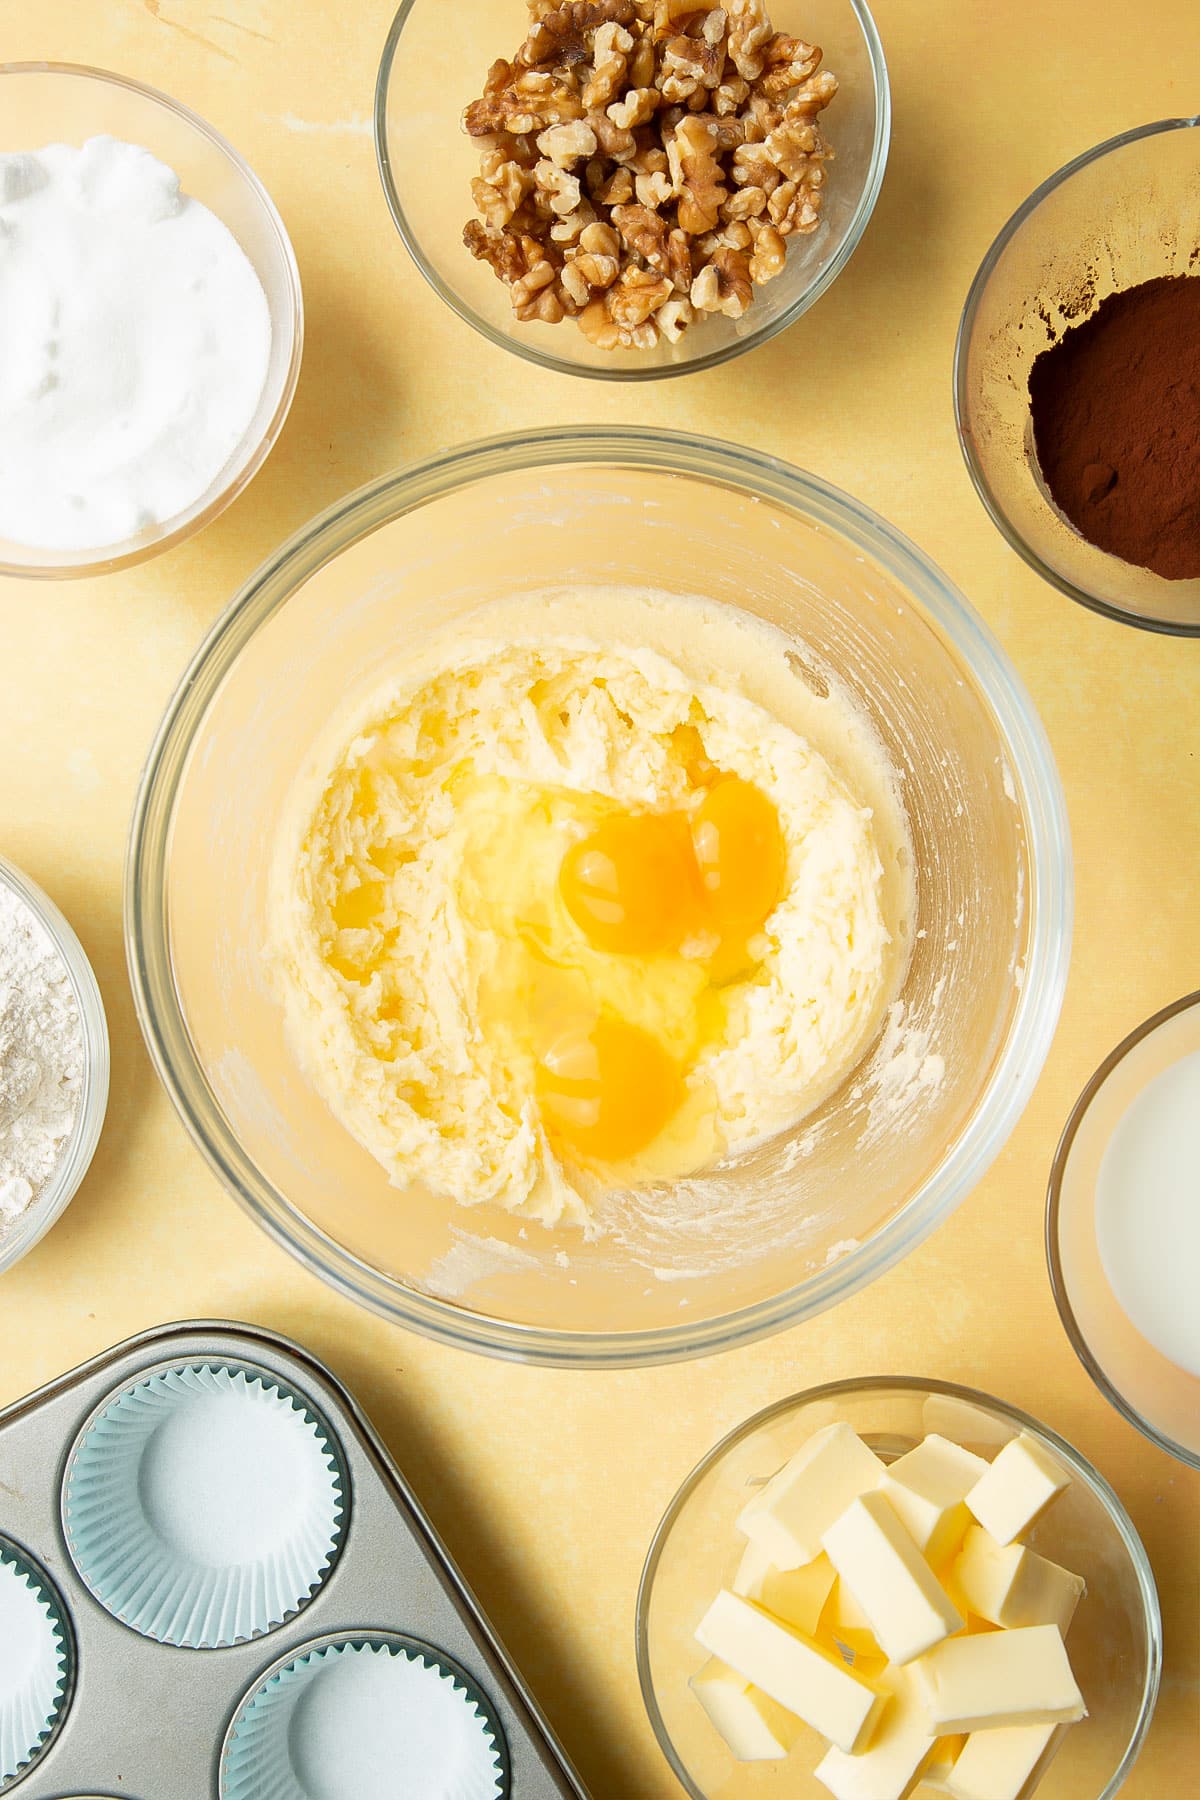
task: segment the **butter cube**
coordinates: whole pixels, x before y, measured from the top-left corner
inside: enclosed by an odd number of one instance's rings
[[[819,1624],[818,1637],[827,1637],[855,1653],[856,1662],[860,1655],[877,1657],[881,1662],[886,1661],[866,1615],[843,1580],[839,1577],[835,1581]]]
[[[816,1635],[819,1619],[836,1579],[835,1571],[823,1553],[813,1561],[793,1570],[779,1570],[770,1561],[759,1545],[751,1541],[746,1548],[732,1583],[732,1591],[741,1597],[755,1601],[773,1615],[810,1637]]]
[[[975,1518],[999,1544],[1006,1545],[1028,1529],[1054,1498],[1068,1486],[1069,1478],[1049,1453],[1028,1434],[1021,1433],[1006,1444],[966,1497],[966,1504]]]
[[[996,1625],[1009,1628],[1053,1623],[1065,1638],[1079,1601],[1086,1590],[1083,1579],[1021,1544],[1001,1545],[981,1526],[971,1526],[953,1566],[953,1582],[972,1613]]]
[[[850,1673],[840,1659],[771,1616],[753,1602],[722,1589],[696,1630],[697,1641],[711,1654],[727,1664],[764,1693],[849,1754],[868,1741],[887,1698],[877,1683]]]
[[[888,1681],[893,1693],[867,1750],[851,1756],[832,1747],[814,1770],[815,1777],[835,1796],[835,1800],[906,1800],[921,1778],[921,1766],[935,1743],[908,1670],[897,1670]]]
[[[919,1548],[934,1567],[943,1562],[958,1548],[971,1521],[964,1497],[989,1469],[986,1460],[932,1432],[922,1442],[887,1468],[882,1491]]]
[[[952,1792],[949,1785],[956,1761],[967,1740],[963,1733],[937,1737],[933,1750],[921,1770],[921,1782],[923,1786],[938,1792],[947,1793]]]
[[[729,1666],[713,1657],[690,1680],[689,1685],[713,1724],[738,1761],[778,1760],[786,1757],[802,1730],[802,1722],[757,1689]]]
[[[955,1800],[1020,1800],[1029,1791],[1032,1777],[1042,1774],[1063,1739],[1065,1728],[1050,1723],[976,1731],[969,1735],[951,1773],[946,1790]]]
[[[1068,1723],[1084,1717],[1086,1710],[1059,1633],[1052,1624],[952,1637],[936,1646],[914,1666],[918,1687],[932,1727],[938,1735],[1021,1725]]]
[[[861,1608],[883,1652],[893,1663],[904,1664],[916,1659],[965,1624],[881,1490],[858,1496],[825,1533],[824,1542],[829,1559]]]
[[[822,1535],[855,1497],[880,1485],[886,1468],[846,1422],[838,1422],[818,1430],[785,1465],[746,1504],[737,1518],[737,1528],[763,1550],[778,1569],[792,1569],[816,1560],[822,1549]]]

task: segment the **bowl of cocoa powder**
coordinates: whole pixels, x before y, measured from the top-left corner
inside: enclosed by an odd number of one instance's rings
[[[977,492],[1001,533],[1030,566],[1071,599],[1110,618],[1163,633],[1200,637],[1200,130],[1200,118],[1163,120],[1123,134],[1086,152],[1045,181],[1004,226],[985,257],[967,298],[955,352],[955,401],[960,444]]]

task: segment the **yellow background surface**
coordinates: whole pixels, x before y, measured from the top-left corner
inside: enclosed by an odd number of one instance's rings
[[[813,311],[779,339],[718,371],[633,392],[543,373],[486,344],[427,291],[394,233],[376,175],[368,122],[389,0],[90,0],[0,0],[0,58],[93,62],[160,86],[205,115],[246,155],[272,193],[292,234],[305,286],[309,331],[298,397],[278,448],[247,493],[197,540],[126,575],[64,585],[0,582],[0,847],[46,888],[74,922],[101,982],[113,1041],[113,1086],[107,1128],[89,1179],[55,1231],[0,1283],[0,1404],[136,1330],[175,1318],[213,1314],[256,1321],[300,1338],[349,1383],[376,1421],[600,1800],[669,1800],[680,1792],[653,1742],[636,1689],[633,1602],[648,1539],[681,1478],[717,1437],[764,1403],[824,1379],[886,1371],[975,1383],[1028,1409],[1071,1439],[1119,1490],[1150,1552],[1164,1604],[1167,1665],[1157,1721],[1126,1791],[1131,1800],[1184,1800],[1199,1766],[1200,1479],[1143,1441],[1096,1393],[1060,1330],[1045,1271],[1042,1226],[1047,1171],[1066,1112],[1102,1055],[1146,1015],[1197,984],[1200,645],[1131,631],[1089,615],[1041,583],[1004,545],[975,498],[955,445],[949,385],[954,331],[967,286],[994,233],[1032,187],[1073,154],[1124,128],[1195,107],[1200,21],[1196,0],[1154,0],[1133,9],[1089,0],[877,0],[897,103],[891,163],[876,214],[850,267]],[[125,832],[137,776],[159,714],[202,633],[263,557],[311,515],[368,478],[467,438],[550,423],[639,420],[731,437],[784,456],[847,488],[911,534],[980,609],[1012,654],[1046,722],[1067,790],[1077,863],[1077,933],[1063,1023],[1031,1105],[990,1175],[933,1239],[868,1290],[804,1327],[718,1359],[635,1374],[545,1372],[476,1359],[402,1333],[336,1297],[270,1244],[221,1191],[189,1144],[147,1062],[131,1006],[123,958],[120,891]]]

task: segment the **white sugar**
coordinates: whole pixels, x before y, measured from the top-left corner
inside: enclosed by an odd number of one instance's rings
[[[0,159],[0,539],[53,552],[101,550],[185,513],[213,486],[246,435],[265,387],[271,344],[270,308],[253,266],[226,226],[200,202],[181,193],[177,175],[143,148],[98,136],[78,148],[61,144]]]

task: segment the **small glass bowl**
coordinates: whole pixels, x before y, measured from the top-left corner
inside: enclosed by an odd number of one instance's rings
[[[1142,1023],[1111,1052],[1088,1082],[1068,1119],[1053,1162],[1047,1195],[1046,1244],[1051,1283],[1063,1326],[1080,1361],[1104,1397],[1155,1445],[1189,1466],[1200,1469],[1200,1379],[1175,1364],[1144,1338],[1125,1314],[1109,1284],[1099,1250],[1095,1225],[1095,1193],[1100,1164],[1118,1121],[1147,1084],[1182,1057],[1200,1050],[1200,994],[1199,990],[1171,1004]]]
[[[1077,602],[1111,619],[1170,635],[1200,636],[1200,580],[1174,582],[1089,544],[1053,505],[1036,464],[1029,404],[1029,375],[1034,358],[1113,293],[1160,276],[1196,274],[1191,259],[1200,240],[1200,139],[1190,134],[1200,118],[1165,119],[1122,134],[1086,152],[1050,176],[1011,217],[990,247],[968,294],[958,333],[953,374],[959,443],[980,500],[1011,547],[1046,580]]]
[[[637,1657],[642,1693],[659,1746],[691,1800],[749,1800],[786,1791],[790,1800],[828,1800],[827,1790],[811,1773],[825,1746],[815,1733],[806,1732],[785,1763],[736,1763],[688,1688],[688,1680],[707,1658],[692,1634],[712,1599],[734,1574],[744,1543],[733,1522],[745,1499],[819,1428],[846,1420],[885,1461],[892,1461],[933,1430],[989,1458],[1019,1431],[1029,1433],[1067,1469],[1072,1482],[1029,1535],[1036,1550],[1084,1577],[1088,1589],[1068,1639],[1072,1663],[1090,1715],[1070,1729],[1038,1789],[1038,1800],[1111,1800],[1127,1778],[1147,1734],[1158,1695],[1162,1655],[1161,1616],[1154,1578],[1145,1550],[1119,1499],[1095,1469],[1054,1432],[1002,1401],[970,1389],[915,1377],[849,1379],[817,1387],[771,1405],[735,1429],[705,1457],[680,1488],[658,1529],[645,1564],[637,1605]]]
[[[74,552],[45,550],[0,539],[0,574],[57,579],[102,574],[143,562],[199,531],[221,513],[253,478],[278,438],[290,408],[299,373],[303,338],[303,310],[299,274],[289,237],[269,195],[243,159],[210,125],[169,96],[118,74],[84,66],[41,62],[0,64],[0,152],[36,149],[55,141],[80,144],[95,135],[109,135],[146,148],[180,175],[183,191],[202,203],[227,226],[253,265],[267,297],[271,326],[270,362],[260,402],[241,443],[215,482],[184,512],[117,544]]]
[[[792,240],[784,273],[760,290],[742,320],[698,320],[675,345],[663,342],[650,352],[599,350],[568,319],[556,326],[520,323],[513,315],[507,288],[462,243],[463,226],[475,215],[469,183],[479,174],[480,146],[462,130],[462,111],[480,91],[491,62],[512,56],[528,30],[524,0],[461,0],[450,31],[439,0],[403,0],[387,36],[375,93],[375,139],[381,179],[396,227],[415,264],[444,302],[491,342],[547,369],[604,380],[645,381],[715,367],[782,332],[823,294],[844,268],[866,229],[882,182],[890,139],[891,107],[887,69],[879,36],[865,0],[771,0],[773,24],[818,45],[841,86],[827,114],[829,138],[837,156],[830,167],[823,221],[813,234]]]
[[[87,1172],[100,1136],[108,1101],[110,1056],[106,1020],[98,983],[82,946],[67,920],[44,892],[8,860],[0,856],[0,883],[25,903],[49,935],[66,965],[82,1024],[84,1043],[83,1087],[75,1123],[50,1181],[25,1212],[6,1228],[0,1226],[0,1274],[18,1262],[53,1226],[73,1197]]]

